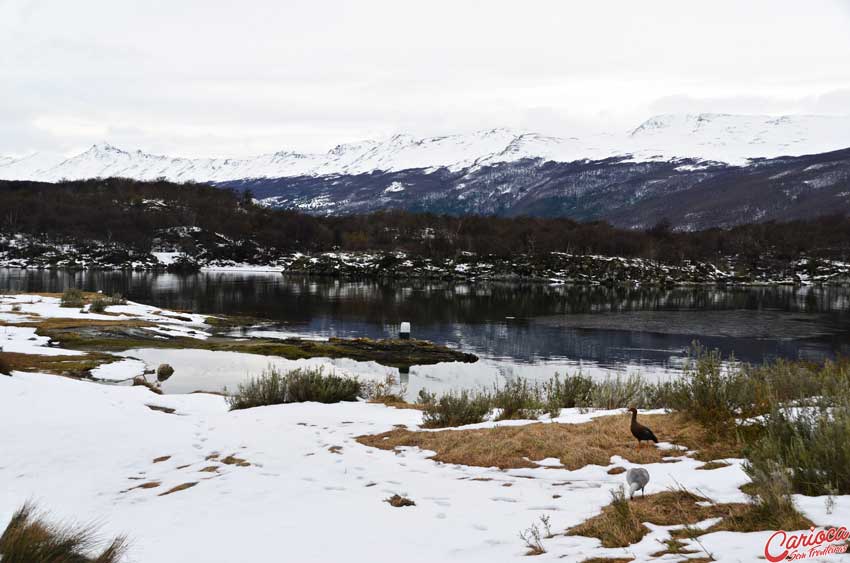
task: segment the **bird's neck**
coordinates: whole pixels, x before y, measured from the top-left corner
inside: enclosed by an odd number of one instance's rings
[[[636,422],[637,413],[634,411],[632,411],[631,416],[632,414],[631,418],[632,422]]]

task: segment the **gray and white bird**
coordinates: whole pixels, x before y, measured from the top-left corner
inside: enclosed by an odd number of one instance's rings
[[[630,492],[630,500],[639,489],[642,492],[645,497],[645,488],[649,481],[650,477],[648,472],[645,468],[639,467],[631,468],[626,472],[626,479]]]

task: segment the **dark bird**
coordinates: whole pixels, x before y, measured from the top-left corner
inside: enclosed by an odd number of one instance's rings
[[[658,444],[658,440],[651,429],[637,422],[637,409],[631,408],[628,410],[632,413],[630,429],[632,434],[638,441],[638,447],[640,447],[642,441],[651,441]]]

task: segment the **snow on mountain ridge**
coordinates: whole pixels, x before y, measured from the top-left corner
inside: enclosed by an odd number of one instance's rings
[[[487,129],[471,133],[419,138],[405,134],[398,134],[382,141],[369,140],[338,145],[325,153],[312,154],[289,151],[280,151],[251,158],[184,158],[150,154],[138,150],[130,152],[106,143],[95,144],[85,152],[70,158],[58,158],[47,155],[33,155],[18,159],[0,156],[0,179],[27,179],[47,181],[96,177],[123,176],[148,180],[162,177],[176,181],[221,181],[256,178],[335,175],[445,167],[455,170],[532,158],[564,162],[621,157],[642,161],[687,158],[744,165],[750,158],[821,153],[850,146],[850,116],[778,116],[717,114],[664,114],[652,117],[623,135],[603,134],[586,137],[555,137],[504,128]]]

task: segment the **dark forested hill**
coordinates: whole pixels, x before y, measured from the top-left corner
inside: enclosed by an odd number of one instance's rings
[[[205,247],[205,253],[226,253],[230,259],[254,255],[258,249],[309,252],[336,250],[396,250],[437,258],[467,252],[485,255],[543,254],[553,252],[651,258],[675,263],[687,259],[712,260],[723,254],[756,258],[767,254],[783,258],[818,256],[844,260],[850,257],[850,219],[840,214],[792,222],[767,222],[691,232],[676,232],[666,220],[658,221],[647,229],[632,230],[613,227],[604,222],[580,222],[564,218],[456,216],[392,211],[340,216],[316,216],[294,211],[270,209],[253,203],[250,195],[198,184],[176,184],[163,181],[146,182],[113,178],[98,180],[50,183],[0,181],[0,231],[7,241],[16,235],[34,236],[44,241],[96,241],[119,244],[146,252],[154,248],[175,247],[191,253],[194,245]],[[762,173],[751,172],[750,181],[739,188],[758,195],[764,176],[777,173],[767,163]],[[709,191],[712,182],[722,182],[718,175],[697,189]],[[658,212],[677,211],[656,201]],[[765,218],[752,210],[751,219]],[[837,205],[822,211],[842,209]]]
[[[581,221],[603,220],[619,227],[644,229],[666,218],[679,230],[696,230],[762,221],[814,218],[828,213],[850,213],[850,149],[821,154],[756,160],[745,166],[690,160],[636,162],[624,157],[563,163],[529,159],[452,171],[446,168],[409,170],[231,181],[218,184],[242,191],[249,190],[267,206],[321,215],[364,213],[388,209],[458,215],[565,217]]]

